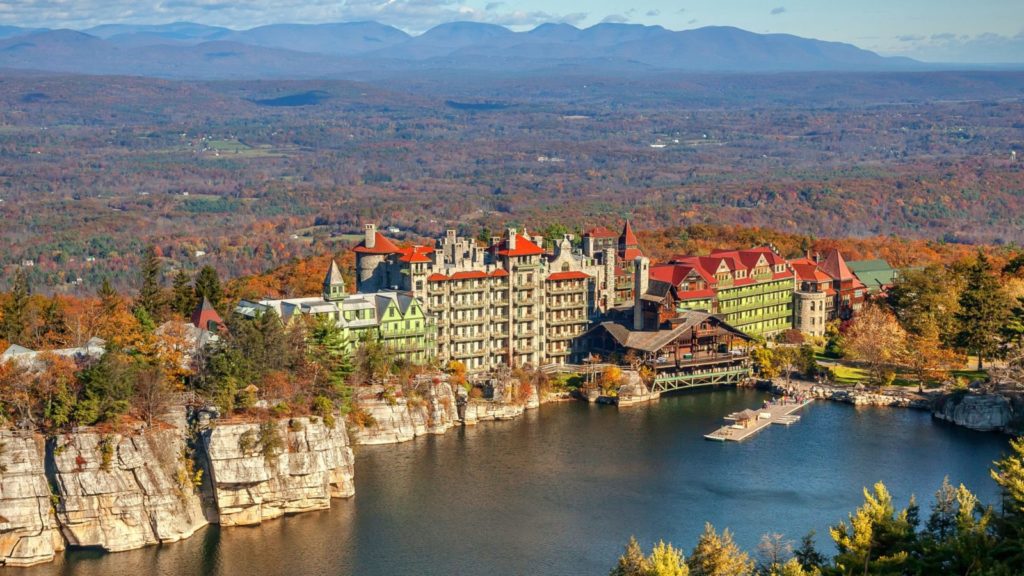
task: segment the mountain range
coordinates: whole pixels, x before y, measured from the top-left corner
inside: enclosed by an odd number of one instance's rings
[[[109,24],[79,31],[0,27],[0,68],[95,74],[120,74],[177,78],[312,78],[351,77],[416,70],[469,70],[504,73],[552,70],[596,72],[669,70],[701,72],[872,71],[926,69],[926,65],[909,59],[885,57],[849,44],[822,41],[783,34],[759,34],[731,27],[708,27],[674,32],[659,26],[605,23],[582,29],[566,24],[543,24],[529,31],[517,32],[501,26],[471,22],[445,23],[416,36],[377,22],[355,22],[311,25],[277,24],[242,30],[180,22],[162,25]]]

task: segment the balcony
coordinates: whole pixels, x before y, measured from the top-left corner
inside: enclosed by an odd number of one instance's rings
[[[479,300],[475,301],[469,301],[453,302],[450,307],[454,310],[476,309],[483,308],[487,303],[483,300]]]
[[[547,323],[548,326],[559,326],[579,324],[586,324],[590,321],[584,316],[583,317],[563,318],[553,319],[549,319]]]
[[[570,341],[578,337],[581,333],[576,333],[574,334],[564,334],[550,335],[546,338],[550,342],[565,341]]]
[[[484,291],[485,287],[482,285],[476,285],[474,286],[468,286],[454,287],[451,292],[455,294],[460,294],[480,292]]]
[[[472,318],[454,318],[450,321],[452,326],[461,326],[480,325],[486,323],[487,319],[483,317],[474,317]]]
[[[577,284],[569,286],[556,284],[546,289],[546,293],[551,295],[568,294],[572,294],[582,292],[586,290],[586,286],[582,284]]]
[[[585,308],[586,304],[585,300],[579,300],[581,301],[564,302],[549,302],[547,305],[547,309],[552,311]]]
[[[484,349],[478,349],[480,350],[464,351],[453,351],[451,354],[452,357],[457,359],[468,358],[480,357],[484,356],[488,352]]]
[[[451,342],[457,343],[460,342],[474,342],[486,339],[488,334],[482,332],[474,334],[466,335],[452,335],[450,338]]]

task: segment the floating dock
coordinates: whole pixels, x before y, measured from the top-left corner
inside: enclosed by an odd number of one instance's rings
[[[807,400],[802,402],[791,401],[779,404],[771,404],[767,407],[754,410],[747,410],[727,415],[724,419],[730,423],[703,437],[708,440],[721,441],[742,441],[756,434],[772,424],[788,426],[799,421],[800,417],[794,413],[811,403],[814,400]]]

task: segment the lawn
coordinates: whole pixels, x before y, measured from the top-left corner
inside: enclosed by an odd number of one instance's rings
[[[859,368],[837,364],[831,367],[835,383],[841,385],[854,385],[865,382],[868,378],[868,374],[866,370]]]

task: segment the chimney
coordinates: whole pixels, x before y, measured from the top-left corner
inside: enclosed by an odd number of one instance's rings
[[[644,322],[642,304],[642,296],[647,292],[649,285],[649,261],[646,257],[638,256],[634,261],[634,296],[633,329],[639,331],[644,329]]]
[[[376,224],[366,224],[365,227],[365,234],[364,243],[365,247],[371,249],[375,247],[376,233]]]
[[[511,251],[516,249],[516,244],[517,234],[515,228],[508,228],[508,237],[506,246],[507,250]]]

